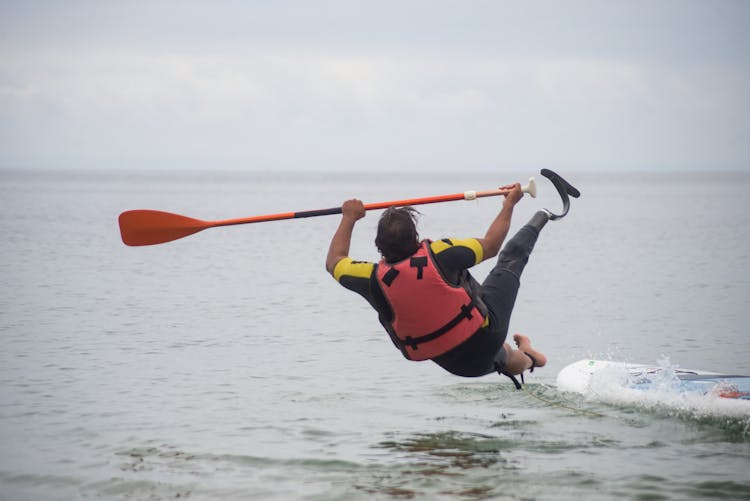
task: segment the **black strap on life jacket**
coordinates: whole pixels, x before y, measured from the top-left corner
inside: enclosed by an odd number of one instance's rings
[[[416,351],[419,345],[436,339],[450,331],[465,319],[472,319],[473,317],[472,311],[476,308],[476,301],[472,298],[468,304],[461,306],[461,310],[455,317],[442,327],[430,333],[423,336],[415,337],[408,336],[403,339],[398,339],[403,346],[407,346]]]
[[[392,283],[399,274],[399,271],[394,267],[390,267],[390,269],[383,275],[382,279],[383,283],[389,287],[390,287]]]
[[[428,256],[422,256],[420,257],[412,257],[410,260],[410,266],[417,268],[417,280],[423,280],[423,270],[428,264]]]
[[[419,257],[410,257],[410,267],[417,268],[417,273],[416,280],[423,280],[423,270],[428,264],[428,256],[421,256]],[[382,281],[386,286],[390,287],[393,282],[400,272],[395,267],[391,266],[387,272],[382,276]]]

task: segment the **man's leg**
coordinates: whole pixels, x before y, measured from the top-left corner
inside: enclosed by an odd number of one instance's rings
[[[538,211],[534,215],[503,247],[498,257],[497,263],[490,275],[489,280],[495,271],[509,271],[515,275],[519,279],[533,249],[539,234],[550,218],[548,211]]]
[[[482,285],[482,298],[490,311],[492,322],[491,328],[496,331],[503,341],[507,336],[508,326],[520,283],[520,277],[526,265],[541,230],[549,220],[559,219],[565,216],[569,209],[569,197],[580,198],[580,192],[556,173],[543,168],[541,173],[551,181],[562,198],[564,207],[563,214],[554,214],[547,210],[538,211],[525,226],[520,229],[506,244],[500,253],[497,263]],[[528,337],[517,334],[513,337],[519,350],[515,350],[506,342],[495,356],[495,368],[502,374],[514,376],[535,365],[540,367],[546,364],[546,357],[532,347]],[[516,386],[521,387],[516,378],[512,377]]]
[[[481,289],[481,296],[494,318],[495,327],[501,331],[504,339],[507,335],[509,321],[515,302],[520,282],[520,277],[526,265],[541,230],[550,218],[546,211],[538,211],[525,226],[520,229],[505,245],[500,253],[496,264],[483,283]]]
[[[490,312],[491,328],[502,341],[506,339],[511,315],[520,285],[520,277],[526,265],[541,230],[550,218],[546,211],[538,211],[505,245],[500,253],[496,264],[482,285],[481,295]],[[520,350],[515,350],[506,342],[495,356],[495,368],[500,372],[516,376],[534,365],[531,358],[524,353],[524,349],[536,359],[536,353],[540,355],[537,366],[546,364],[546,357],[532,348],[528,338],[516,334],[515,339]]]

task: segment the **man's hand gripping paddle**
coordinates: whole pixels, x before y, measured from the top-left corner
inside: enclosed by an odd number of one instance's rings
[[[273,214],[234,219],[211,221],[205,221],[167,212],[141,209],[123,212],[119,217],[119,225],[123,242],[130,246],[142,246],[164,243],[188,236],[208,228],[261,222],[339,214],[343,211],[341,207],[334,208]],[[478,198],[505,195],[509,190],[496,189],[485,191],[469,191],[453,194],[366,204],[364,209],[371,210],[383,209],[394,206],[408,206],[460,200],[473,200]],[[536,198],[536,185],[533,176],[526,185],[522,186],[522,191]]]

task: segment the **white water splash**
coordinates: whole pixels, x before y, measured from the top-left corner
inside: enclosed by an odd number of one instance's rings
[[[750,427],[750,401],[746,401],[720,397],[718,391],[710,391],[706,393],[685,390],[684,382],[677,378],[681,368],[671,362],[668,357],[661,357],[655,366],[646,370],[635,370],[624,364],[614,364],[608,365],[592,374],[583,393],[587,399],[619,405],[633,406],[648,410],[658,410],[681,414],[686,414],[697,418],[712,417],[744,418]]]

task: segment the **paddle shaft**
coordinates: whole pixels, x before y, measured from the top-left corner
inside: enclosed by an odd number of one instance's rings
[[[510,191],[497,189],[496,190],[478,191],[480,192],[470,191],[459,193],[426,197],[364,204],[365,210],[375,210],[398,206],[422,205],[427,204],[461,200],[473,200],[477,198],[505,195]],[[340,214],[342,213],[342,207],[336,207],[332,208],[312,210],[272,214],[233,219],[213,221],[207,221],[207,227],[212,227],[236,225],[270,221],[313,217]]]

